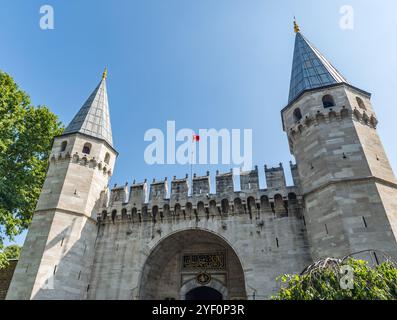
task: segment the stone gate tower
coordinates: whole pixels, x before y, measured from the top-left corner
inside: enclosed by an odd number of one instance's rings
[[[94,246],[97,232],[96,219],[96,212],[100,194],[107,186],[112,173],[117,153],[113,147],[106,86],[106,69],[101,81],[61,136],[56,137],[53,143],[47,175],[33,218],[8,294],[7,299],[84,299],[88,291],[89,280],[95,251]]]
[[[290,150],[296,159],[300,183],[300,192],[304,200],[304,215],[313,259],[328,256],[340,256],[366,249],[376,249],[385,251],[397,258],[396,246],[397,228],[397,186],[395,178],[376,129],[378,122],[370,100],[371,94],[351,85],[303,35],[295,21],[296,36],[288,105],[282,111],[283,127],[288,136]],[[376,263],[379,258],[375,255],[371,257]]]

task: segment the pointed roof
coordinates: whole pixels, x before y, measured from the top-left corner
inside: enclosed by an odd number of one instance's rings
[[[296,34],[294,54],[292,68],[289,97],[289,103],[298,97],[303,91],[321,87],[338,83],[348,83],[346,79],[342,76],[336,68],[332,66],[330,62],[301,34],[300,29],[295,20],[294,22],[294,29]]]
[[[105,68],[102,79],[98,85],[73,119],[65,130],[63,134],[77,133],[81,133],[104,140],[111,146],[113,146],[112,141],[112,134],[109,114],[109,110],[107,92],[106,83],[107,71]]]

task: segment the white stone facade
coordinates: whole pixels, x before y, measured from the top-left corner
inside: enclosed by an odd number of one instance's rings
[[[146,181],[109,189],[108,185],[117,156],[112,144],[105,76],[74,119],[64,135],[55,138],[44,185],[7,297],[13,299],[189,299],[198,298],[200,289],[205,288],[208,295],[224,299],[268,299],[279,290],[278,276],[287,273],[299,273],[314,260],[328,256],[340,257],[366,249],[381,250],[397,260],[397,183],[376,130],[378,122],[368,93],[351,86],[295,28],[297,33],[289,104],[281,111],[283,124],[296,165],[290,164],[294,185],[287,187],[283,166],[253,170],[240,175],[241,191],[234,191],[233,173],[216,173],[216,194],[210,194],[210,176],[193,176],[190,194],[188,178],[152,182],[149,187]],[[361,257],[380,264],[382,258],[372,252]],[[259,174],[265,174],[267,189],[259,189]]]

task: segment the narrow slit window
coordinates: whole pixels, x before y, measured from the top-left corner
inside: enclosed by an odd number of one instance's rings
[[[106,153],[104,161],[106,164],[109,164],[110,160],[110,154],[108,153]]]
[[[362,217],[365,228],[369,227],[367,225],[367,223],[365,217],[364,216]]]

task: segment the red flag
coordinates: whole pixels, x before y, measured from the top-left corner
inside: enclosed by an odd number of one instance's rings
[[[200,136],[198,135],[193,135],[193,140],[194,142],[198,142],[200,140]]]

